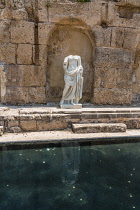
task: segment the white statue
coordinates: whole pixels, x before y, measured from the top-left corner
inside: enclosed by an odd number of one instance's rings
[[[82,73],[83,75],[83,68],[81,64],[81,57],[76,55],[68,55],[64,60],[63,66],[64,68],[64,74],[65,85],[61,101],[60,102],[61,108],[82,108],[82,105],[77,103],[80,101],[79,100],[82,98],[83,80]]]

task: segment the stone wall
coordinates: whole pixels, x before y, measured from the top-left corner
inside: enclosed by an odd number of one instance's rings
[[[36,103],[59,102],[61,97],[64,85],[63,74],[63,69],[62,65],[64,57],[70,54],[79,54],[82,58],[82,63],[84,67],[84,86],[82,102],[91,102],[94,104],[129,104],[140,101],[140,5],[140,0],[92,0],[86,3],[82,3],[74,1],[62,0],[49,1],[45,0],[0,0],[0,97],[2,103],[21,104]]]

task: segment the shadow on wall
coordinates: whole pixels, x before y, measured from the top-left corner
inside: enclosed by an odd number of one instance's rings
[[[135,103],[140,103],[140,41],[139,43],[136,50],[135,56],[135,60],[133,70],[133,87],[132,89],[133,93],[132,102]]]

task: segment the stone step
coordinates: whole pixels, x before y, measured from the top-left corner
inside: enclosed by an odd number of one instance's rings
[[[0,125],[0,136],[4,135],[3,134],[3,130],[4,130],[2,125],[1,127]]]
[[[126,132],[127,126],[123,123],[86,123],[84,124],[72,124],[72,129],[74,133],[98,133],[105,132],[109,133],[122,132]]]

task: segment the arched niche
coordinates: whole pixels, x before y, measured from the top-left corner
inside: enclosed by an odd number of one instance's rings
[[[62,96],[62,94],[64,87],[64,77],[63,62],[65,57],[69,55],[77,55],[81,56],[82,62],[82,63],[84,70],[83,77],[84,75],[83,95],[82,102],[90,102],[93,92],[93,66],[94,46],[94,42],[93,37],[91,31],[85,23],[80,20],[72,18],[68,19],[65,19],[56,24],[56,25],[50,34],[48,41],[47,48],[47,73],[46,78],[47,82],[46,89],[46,93],[47,101],[55,102],[59,102]]]

